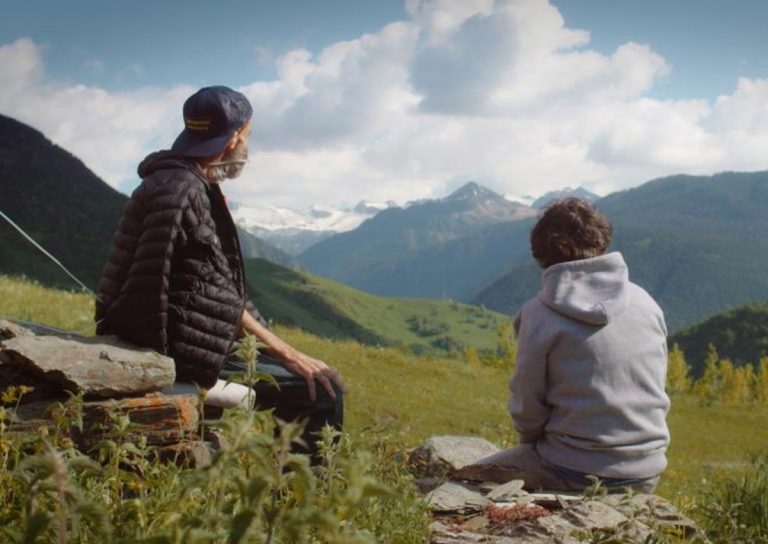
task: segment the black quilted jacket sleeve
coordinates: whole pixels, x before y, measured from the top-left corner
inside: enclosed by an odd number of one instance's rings
[[[149,347],[161,353],[168,353],[167,327],[168,323],[168,287],[174,241],[179,232],[190,184],[170,183],[154,183],[145,181],[133,194],[126,207],[113,240],[113,244],[99,286],[99,300],[96,307],[97,334],[118,334],[123,339],[145,347]]]

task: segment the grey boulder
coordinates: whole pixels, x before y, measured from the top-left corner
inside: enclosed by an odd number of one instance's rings
[[[409,463],[414,471],[425,476],[444,476],[456,470],[474,463],[482,458],[500,451],[498,447],[483,438],[444,435],[431,437],[420,446],[409,453]]]

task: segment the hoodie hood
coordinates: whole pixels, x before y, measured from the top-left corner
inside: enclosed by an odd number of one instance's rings
[[[628,305],[629,293],[628,269],[620,253],[613,252],[598,257],[562,263],[551,266],[544,271],[542,279],[542,288],[538,295],[538,299],[549,308],[568,317],[593,325],[603,325],[624,312]]]
[[[196,162],[188,158],[166,150],[150,153],[139,165],[137,171],[140,178],[144,178],[159,170],[184,168],[192,172],[203,181],[207,184],[202,172]]]

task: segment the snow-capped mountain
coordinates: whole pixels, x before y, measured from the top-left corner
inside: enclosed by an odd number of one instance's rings
[[[532,207],[533,203],[536,201],[536,197],[529,195],[525,195],[505,194],[504,197],[508,201],[517,203],[525,206]]]
[[[533,208],[541,208],[545,206],[553,200],[570,197],[577,197],[582,198],[590,202],[594,202],[600,196],[582,187],[572,188],[567,186],[566,188],[548,192],[536,199],[531,205]]]
[[[345,232],[355,229],[364,221],[376,215],[380,211],[396,205],[392,202],[382,203],[373,203],[362,201],[350,209],[337,209],[315,206],[299,211],[273,205],[249,205],[230,202],[230,209],[235,222],[249,232],[269,242],[292,255],[297,255],[312,245],[334,234]]]
[[[583,198],[590,202],[597,200],[600,196],[582,187],[572,188],[567,186],[566,188],[548,192],[537,197],[529,195],[518,195],[508,194],[504,197],[510,201],[520,203],[533,208],[542,208],[548,203],[555,199],[569,197],[573,196]]]

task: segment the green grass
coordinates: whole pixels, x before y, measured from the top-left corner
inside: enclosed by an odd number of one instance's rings
[[[516,439],[506,410],[508,370],[484,366],[471,366],[461,360],[431,357],[416,357],[398,349],[366,346],[353,341],[323,339],[296,329],[277,327],[278,333],[291,343],[338,368],[351,387],[346,400],[346,428],[355,444],[362,448],[389,443],[393,448],[414,446],[430,436],[441,434],[480,435],[500,445],[512,445]],[[763,405],[721,406],[704,406],[694,397],[674,397],[669,421],[673,441],[668,453],[669,466],[663,477],[658,493],[680,504],[687,504],[706,493],[721,478],[742,469],[751,453],[768,453],[768,408]],[[87,330],[93,305],[87,296],[56,291],[13,279],[0,277],[0,314],[44,323],[71,330]]]
[[[391,440],[407,446],[414,446],[430,436],[441,434],[462,434],[483,436],[497,443],[511,444],[514,440],[511,421],[506,411],[508,371],[484,366],[471,366],[462,361],[443,358],[422,357],[418,358],[395,349],[366,347],[352,341],[329,341],[295,330],[279,329],[279,334],[299,348],[324,360],[341,371],[350,388],[346,399],[347,430],[357,439],[386,436]]]
[[[768,406],[759,404],[727,406],[719,405],[703,406],[700,399],[691,396],[673,397],[672,407],[668,422],[670,427],[672,439],[668,453],[669,465],[662,479],[659,491],[663,496],[678,500],[686,496],[697,496],[706,491],[723,476],[744,469],[751,454],[768,454]]]
[[[94,334],[95,326],[93,321],[94,309],[91,297],[85,294],[65,291],[45,287],[33,282],[16,278],[0,275],[0,317],[11,317],[22,320],[36,322],[82,334]]]
[[[278,323],[300,327],[306,331],[326,337],[345,338],[372,344],[409,347],[414,345],[427,352],[436,353],[446,350],[436,349],[432,342],[449,336],[459,345],[473,345],[479,350],[494,350],[497,346],[497,330],[500,324],[512,321],[509,316],[474,306],[448,301],[388,298],[368,294],[333,281],[286,269],[263,260],[249,259],[247,263],[248,278],[254,303],[264,314]],[[409,322],[414,316],[429,328],[445,328],[438,333],[430,335],[420,335]]]

